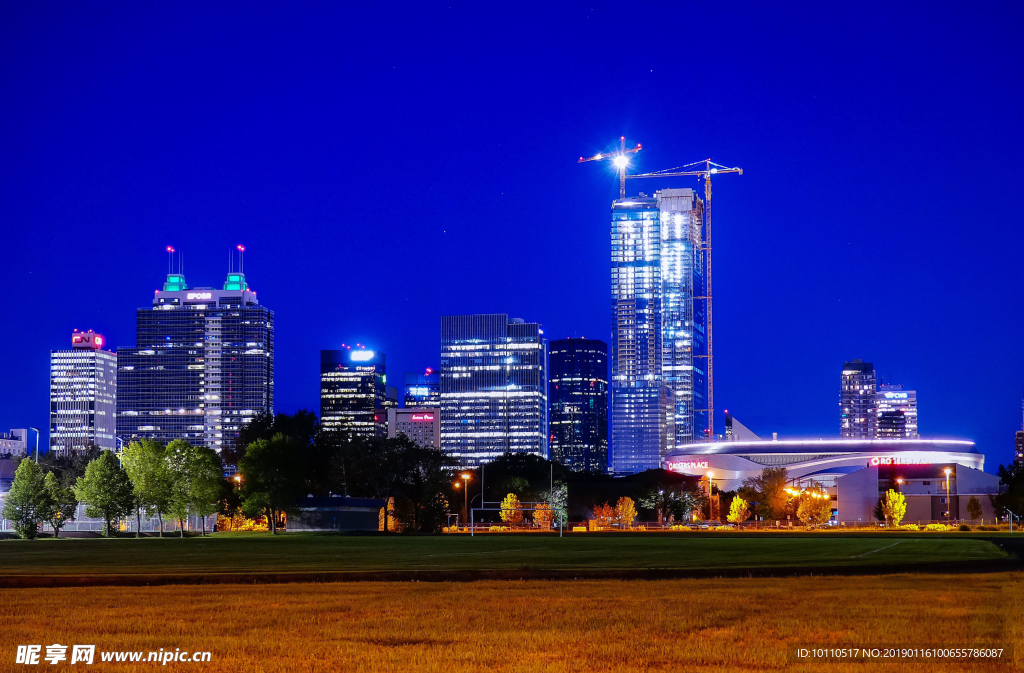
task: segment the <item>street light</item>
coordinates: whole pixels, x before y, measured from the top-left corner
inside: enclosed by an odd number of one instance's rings
[[[709,480],[709,520],[714,520],[714,503],[712,499],[713,485],[713,471],[708,471],[707,476]]]
[[[904,482],[903,478],[897,478],[896,480],[898,487],[897,491],[901,493],[901,487]]]
[[[471,475],[468,473],[462,473],[460,476],[463,481],[464,487],[465,508],[465,512],[464,516],[468,517],[468,482],[471,478]]]
[[[953,469],[946,467],[944,471],[946,478],[946,489],[947,511],[947,525],[949,525],[950,519],[951,502],[950,489],[950,476]]]

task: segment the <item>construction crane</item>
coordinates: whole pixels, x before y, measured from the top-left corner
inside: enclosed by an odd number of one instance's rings
[[[744,169],[737,167],[726,167],[707,159],[686,165],[655,172],[625,176],[624,169],[621,173],[623,184],[626,177],[631,178],[652,178],[692,176],[703,178],[705,189],[705,240],[702,247],[706,254],[706,297],[695,297],[695,299],[706,299],[705,327],[707,350],[707,356],[693,356],[707,358],[708,394],[708,439],[712,439],[714,435],[713,349],[712,272],[712,219],[711,215],[712,175],[734,173],[742,174]],[[621,192],[624,198],[624,186]]]
[[[612,160],[618,170],[620,179],[620,199],[625,198],[625,189],[626,169],[629,164],[629,160],[628,155],[638,153],[642,148],[639,142],[634,148],[626,149],[624,135],[620,139],[620,148],[618,152],[600,153],[591,157],[580,157],[578,163],[606,160]]]

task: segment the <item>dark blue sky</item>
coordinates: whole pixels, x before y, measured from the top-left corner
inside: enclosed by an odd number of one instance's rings
[[[837,435],[839,372],[845,359],[870,359],[883,376],[918,390],[922,434],[974,438],[989,457],[987,470],[1010,460],[1024,393],[1022,171],[1022,9],[1019,3],[732,5],[715,12],[697,4],[488,5],[483,3],[342,8],[335,4],[122,4],[6,3],[0,6],[0,248],[3,252],[0,306],[8,347],[0,351],[0,429],[48,424],[48,350],[67,347],[72,329],[97,329],[116,346],[134,345],[134,309],[148,304],[166,272],[166,244],[183,250],[190,285],[220,285],[230,247],[247,245],[246,275],[262,301],[277,312],[277,410],[318,409],[318,350],[359,341],[386,352],[391,378],[437,363],[440,314],[501,312],[543,323],[547,336],[610,337],[608,208],[618,182],[605,165],[576,165],[578,156],[609,149],[620,135],[644,145],[637,168],[655,170],[706,158],[746,170],[715,182],[716,401],[757,432],[816,437]],[[631,183],[635,191],[696,182]]]

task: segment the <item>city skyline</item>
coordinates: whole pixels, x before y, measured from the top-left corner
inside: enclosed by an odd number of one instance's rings
[[[437,365],[438,316],[499,312],[539,321],[550,337],[583,336],[609,341],[607,208],[618,193],[618,175],[597,165],[579,167],[577,157],[614,149],[620,136],[643,144],[632,170],[658,170],[709,157],[745,167],[743,178],[715,182],[716,409],[729,409],[761,436],[836,436],[835,368],[854,357],[881,364],[884,379],[905,382],[919,392],[924,435],[973,439],[995,464],[1012,461],[1024,376],[1020,348],[1023,273],[1016,259],[1024,232],[1004,224],[1017,218],[1019,77],[1012,42],[991,38],[995,8],[965,17],[940,8],[922,18],[904,7],[827,39],[813,26],[848,19],[838,8],[819,8],[795,21],[762,8],[738,23],[721,10],[671,11],[651,35],[651,50],[601,62],[580,56],[619,20],[610,7],[554,9],[544,25],[518,18],[494,33],[457,14],[444,20],[417,11],[394,25],[395,46],[384,54],[363,35],[341,42],[332,27],[372,16],[331,10],[314,22],[286,14],[242,16],[221,7],[199,8],[186,20],[137,6],[107,17],[71,7],[57,24],[28,6],[2,9],[6,68],[0,80],[17,104],[0,112],[5,176],[0,188],[6,286],[0,311],[20,328],[18,346],[0,354],[0,428],[46,427],[46,360],[73,329],[96,329],[116,345],[131,343],[139,298],[160,285],[164,245],[184,249],[189,280],[207,286],[223,279],[224,252],[243,242],[262,300],[277,312],[276,409],[317,409],[317,351],[356,339],[386,353],[395,375]],[[949,355],[948,306],[970,306],[970,367],[937,367]],[[703,66],[670,48],[668,25],[692,18],[709,27],[694,36],[693,50],[722,48],[723,57]],[[663,91],[656,103],[642,106],[619,86],[626,81]],[[629,192],[698,186],[694,180],[628,182]],[[1008,166],[976,184],[962,174],[966,164]],[[949,97],[950,78],[974,82],[971,97]],[[948,191],[975,192],[966,211],[949,207]],[[702,94],[660,84],[700,78]],[[224,27],[215,45],[203,37],[208,26]],[[159,27],[167,42],[140,39]],[[391,184],[403,197],[383,196]]]

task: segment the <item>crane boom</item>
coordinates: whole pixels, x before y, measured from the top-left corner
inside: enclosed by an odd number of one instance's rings
[[[625,189],[626,169],[628,166],[628,155],[637,153],[643,148],[639,142],[634,148],[626,149],[624,135],[620,139],[620,148],[617,152],[599,153],[590,157],[580,157],[577,163],[583,163],[593,161],[612,160],[618,170],[620,179],[620,199],[625,197]]]

